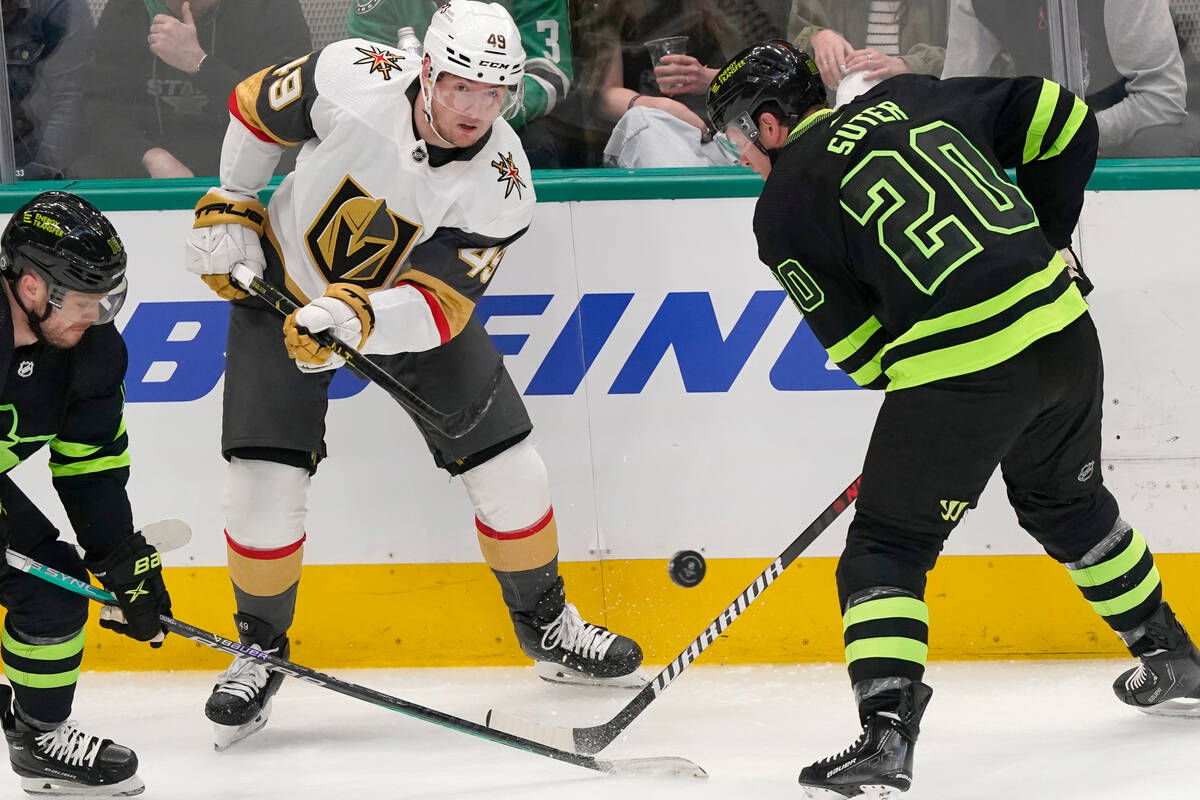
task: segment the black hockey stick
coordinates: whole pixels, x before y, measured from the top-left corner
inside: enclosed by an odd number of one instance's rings
[[[797,538],[689,645],[608,722],[593,726],[572,728],[537,723],[494,709],[489,711],[485,720],[488,726],[561,750],[590,755],[596,754],[612,743],[665,689],[669,684],[728,628],[762,592],[774,582],[795,559],[856,499],[861,481],[860,474]]]
[[[498,364],[480,395],[482,399],[455,412],[446,414],[435,409],[383,368],[362,353],[338,340],[328,330],[308,334],[315,340],[345,360],[347,366],[364,379],[373,382],[385,390],[405,409],[448,438],[459,439],[475,428],[491,405],[503,375],[503,361]],[[300,308],[290,297],[243,265],[236,265],[231,276],[236,283],[263,300],[285,317]]]
[[[212,648],[237,656],[256,659],[276,671],[341,694],[454,730],[528,752],[607,774],[627,776],[677,776],[703,778],[708,776],[699,765],[680,757],[661,757],[603,760],[558,749],[429,708],[324,674],[164,615],[160,615],[159,620],[167,630]],[[45,566],[23,555],[8,551],[8,561],[15,568],[68,590],[108,605],[115,605],[116,599],[112,593]]]

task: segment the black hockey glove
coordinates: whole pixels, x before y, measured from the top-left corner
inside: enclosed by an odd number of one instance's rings
[[[1062,256],[1067,265],[1068,272],[1070,276],[1078,285],[1081,295],[1086,297],[1094,288],[1093,283],[1084,271],[1080,262],[1072,247],[1070,245],[1058,251],[1061,256]]]
[[[101,613],[99,624],[103,627],[128,636],[139,641],[147,641],[155,648],[160,647],[166,632],[158,619],[160,614],[171,615],[171,601],[162,578],[160,556],[157,550],[149,545],[140,533],[134,533],[125,539],[106,557],[97,561],[86,560],[88,568],[119,601],[119,613],[106,609]]]

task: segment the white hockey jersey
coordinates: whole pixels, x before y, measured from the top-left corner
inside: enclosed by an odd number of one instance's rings
[[[321,295],[331,282],[352,282],[370,293],[377,320],[376,331],[362,348],[371,354],[416,351],[434,348],[462,330],[509,246],[531,223],[535,198],[527,160],[517,136],[503,119],[496,120],[490,132],[471,148],[438,152],[416,136],[413,120],[414,101],[420,114],[419,65],[401,53],[361,39],[349,39],[279,67],[271,67],[241,82],[230,96],[231,123],[222,149],[221,184],[227,190],[256,193],[265,186],[285,146],[302,146],[295,168],[283,181],[269,203],[266,242],[282,258],[287,289],[302,302]],[[433,167],[430,152],[440,160],[450,153],[454,159]]]

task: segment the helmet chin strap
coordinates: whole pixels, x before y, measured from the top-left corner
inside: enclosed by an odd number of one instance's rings
[[[47,295],[46,309],[42,314],[36,315],[23,303],[17,289],[16,282],[10,279],[8,282],[10,290],[18,306],[25,315],[28,325],[40,343],[47,344],[48,342],[42,331],[41,326],[50,316],[53,312],[53,307]]]

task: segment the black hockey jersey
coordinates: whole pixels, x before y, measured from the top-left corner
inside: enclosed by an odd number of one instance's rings
[[[21,532],[37,526],[37,521],[20,518],[27,505],[8,473],[46,444],[50,448],[49,466],[53,482],[79,542],[90,556],[102,557],[133,531],[131,507],[126,492],[130,460],[124,417],[124,375],[128,356],[123,340],[113,324],[91,327],[75,347],[63,351],[40,343],[15,348],[7,301],[0,316],[0,427],[0,497],[16,550],[21,547]]]
[[[1059,85],[1040,78],[963,78],[941,81],[930,76],[904,75],[887,80],[841,109],[820,111],[801,122],[779,153],[757,205],[754,221],[760,257],[788,292],[832,360],[861,386],[897,390],[976,371],[1003,362],[1042,336],[1061,330],[1088,308],[1057,251],[1067,246],[1082,207],[1083,190],[1095,164],[1098,135],[1094,116],[1081,101]],[[1016,168],[1016,185],[1004,172]]]

